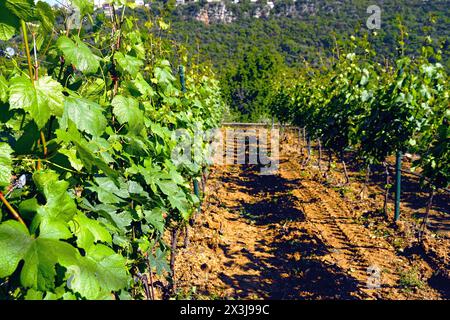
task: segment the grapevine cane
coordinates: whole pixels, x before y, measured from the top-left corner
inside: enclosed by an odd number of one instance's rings
[[[300,154],[302,154],[303,147],[302,144],[301,137],[302,139],[301,134],[301,130],[302,129],[298,128],[298,145],[300,150]]]
[[[23,34],[25,49],[27,57],[29,75],[32,82],[34,81],[33,73],[32,68],[33,68],[32,65],[30,51],[28,41],[28,37],[27,32],[26,25],[24,20],[21,20],[21,26]]]
[[[384,165],[385,169],[385,187],[384,202],[383,211],[386,216],[387,218],[388,216],[388,208],[389,192],[391,180],[390,179],[389,166],[385,161]]]
[[[304,160],[302,165],[307,165],[309,162],[311,155],[311,142],[309,134],[307,137],[307,156],[305,160]]]
[[[341,150],[340,155],[341,160],[344,172],[345,178],[346,180],[345,185],[347,185],[351,182],[350,181],[348,174],[346,163],[345,161],[344,154],[343,150]]]
[[[183,248],[187,248],[189,245],[189,225],[187,222],[184,227],[184,234],[185,234],[183,246],[185,247]]]
[[[176,289],[175,276],[175,263],[177,247],[177,243],[179,231],[179,227],[174,227],[172,231],[171,238],[171,249],[170,262],[171,280],[171,284],[170,284],[172,293],[173,291],[174,293]]]
[[[47,144],[46,139],[42,130],[40,133],[40,135],[43,147],[44,154],[44,158],[47,158],[48,152]]]
[[[435,189],[432,187],[430,192],[429,194],[429,198],[427,203],[425,216],[423,219],[420,232],[419,240],[422,241],[424,233],[425,232],[429,217],[430,212],[432,207],[433,198],[435,193]]]
[[[308,144],[307,143],[306,138],[306,127],[303,127],[303,137],[304,145]]]
[[[36,67],[34,77],[33,74],[33,63],[32,65],[30,50],[28,42],[28,37],[25,20],[21,20],[21,27],[23,35],[23,39],[25,47],[25,49],[27,57],[28,68],[30,79],[34,86],[34,81],[38,80],[38,76],[36,50],[35,48],[36,44],[34,40],[34,50],[36,62]],[[44,150],[45,158],[47,155],[47,148],[45,138],[42,131],[41,130],[40,135]],[[38,160],[37,169],[40,170],[41,168],[41,164],[40,159]],[[33,41],[34,39],[34,34],[33,36]]]
[[[397,151],[396,158],[396,178],[395,205],[395,219],[396,223],[399,220],[400,216],[400,208],[401,188],[401,169],[402,153],[401,151]]]
[[[186,92],[185,74],[183,65],[180,65],[179,68],[180,80],[182,93],[185,94]],[[184,228],[185,233],[184,244],[184,248],[188,247],[189,241],[189,227],[187,223]],[[194,190],[195,194],[199,199],[198,187],[198,183],[197,179],[194,179],[193,184],[194,182]]]
[[[5,205],[10,212],[19,222],[25,226],[26,226],[25,222],[23,220],[20,216],[18,212],[14,209],[4,196],[2,192],[0,190],[0,199]]]
[[[322,150],[321,140],[319,139],[317,139],[319,150],[318,161],[318,165],[319,173],[323,172],[322,171],[321,166]]]
[[[155,300],[154,284],[152,267],[150,261],[150,255],[154,253],[153,252],[154,244],[150,247],[149,254],[148,252],[145,256],[145,258],[148,270],[150,283],[150,287],[151,291],[150,292],[152,301],[153,300]]]
[[[146,300],[150,300],[151,299],[151,295],[148,283],[148,279],[146,275],[141,275],[140,278],[141,281],[144,286],[145,293],[146,297]]]
[[[370,169],[370,164],[367,164],[366,168],[365,179],[363,187],[360,192],[360,198],[361,200],[365,199],[365,194],[368,188],[368,186],[370,175],[371,170]]]
[[[204,195],[206,191],[206,187],[208,176],[208,170],[206,166],[203,170],[202,177],[202,192]],[[259,146],[258,147],[259,149]]]
[[[327,170],[324,172],[323,177],[327,179],[328,177],[329,172],[330,174],[332,163],[332,150],[330,149],[328,149],[328,163]]]

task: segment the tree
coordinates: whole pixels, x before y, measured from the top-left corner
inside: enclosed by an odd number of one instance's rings
[[[268,115],[268,99],[271,89],[271,80],[280,70],[282,62],[282,57],[278,54],[267,50],[259,51],[258,48],[251,48],[242,58],[235,69],[230,69],[226,75],[222,85],[225,94],[231,107],[242,114],[243,119],[247,120],[252,119],[254,120]]]

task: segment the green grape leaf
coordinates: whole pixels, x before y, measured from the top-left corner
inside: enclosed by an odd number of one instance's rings
[[[23,258],[25,254],[29,249],[32,241],[25,226],[13,220],[10,220],[0,224],[0,251],[2,254],[2,259],[0,259],[0,278],[6,277],[12,274],[16,269],[19,263]]]
[[[62,51],[65,58],[67,62],[75,66],[79,70],[84,73],[90,74],[94,73],[98,70],[100,66],[98,57],[92,53],[88,46],[81,41],[79,37],[75,36],[73,41],[66,36],[62,36],[58,39],[57,44],[58,48]]]
[[[170,269],[167,262],[167,251],[162,251],[159,247],[157,250],[156,248],[156,252],[154,255],[152,254],[149,255],[149,259],[151,268],[155,268],[158,275],[162,275],[166,272],[170,272]]]
[[[65,101],[64,115],[63,119],[71,119],[78,129],[78,130],[83,131],[89,134],[97,136],[102,135],[107,125],[107,121],[103,113],[103,108],[99,105],[87,99],[71,97],[67,97]]]
[[[129,211],[124,211],[120,213],[117,213],[118,209],[116,206],[107,204],[101,204],[93,206],[85,199],[83,199],[82,207],[93,212],[98,213],[101,217],[98,219],[110,228],[115,229],[124,234],[127,230],[125,229],[130,226],[132,222],[132,217]]]
[[[89,173],[98,173],[98,170],[94,170],[94,166],[103,171],[103,173],[116,180],[119,175],[118,172],[110,168],[108,164],[105,160],[102,153],[99,152],[96,144],[90,144],[80,133],[75,127],[75,125],[69,118],[67,121],[67,131],[62,129],[57,129],[56,132],[57,140],[61,142],[69,143],[73,143],[77,152],[77,158],[81,161],[83,165]]]
[[[77,264],[68,267],[67,274],[68,277],[67,284],[70,289],[88,299],[96,299],[103,298],[113,291],[117,291],[128,287],[129,278],[126,265],[126,259],[121,256],[105,245],[98,244],[90,247],[86,252],[86,256],[78,258]]]
[[[94,11],[94,2],[91,0],[71,0],[72,5],[79,9],[81,15],[83,16],[87,14],[92,14]]]
[[[168,177],[175,183],[179,185],[183,185],[185,182],[185,181],[182,175],[177,171],[175,166],[171,165],[170,164],[170,169]]]
[[[45,195],[47,202],[44,206],[40,206],[37,210],[37,215],[33,220],[32,227],[36,228],[39,225],[40,232],[46,235],[47,238],[58,239],[67,239],[72,237],[72,235],[68,228],[67,223],[73,218],[77,211],[76,205],[74,201],[69,195],[67,191],[69,184],[67,181],[59,181],[58,176],[55,172],[47,170],[37,171],[33,176],[33,179],[39,191]]]
[[[185,220],[189,219],[190,215],[191,206],[189,202],[186,197],[185,193],[180,190],[180,191],[174,194],[168,196],[168,199],[170,203],[173,208],[178,209],[182,216]]]
[[[62,92],[63,90],[62,86],[59,83],[48,76],[43,76],[38,79],[35,83],[36,91],[39,104],[45,104],[50,110],[52,115],[59,117],[63,116],[64,104],[64,96]]]
[[[3,75],[0,75],[0,101],[5,102],[9,101],[8,100],[8,82],[4,77]]]
[[[27,78],[23,76],[21,77],[17,77],[10,80],[10,96],[9,101],[11,109],[23,109],[31,115],[36,123],[39,129],[42,129],[52,115],[59,117],[63,114],[64,95],[62,93],[63,88],[59,83],[48,76],[44,76],[37,80],[34,84]]]
[[[55,16],[53,12],[53,10],[49,4],[42,1],[39,1],[36,5],[36,12],[38,17],[42,24],[43,29],[47,31],[47,32],[51,32],[55,23]]]
[[[80,159],[78,159],[76,155],[77,151],[74,149],[60,149],[59,152],[67,157],[69,161],[71,166],[77,171],[79,172],[84,168],[83,163]]]
[[[9,186],[11,182],[11,177],[13,168],[12,167],[12,159],[11,154],[12,156],[13,151],[10,146],[6,143],[2,142],[0,142],[0,188],[3,187]]]
[[[36,288],[43,291],[54,289],[54,279],[56,275],[55,266],[56,263],[63,265],[65,259],[73,259],[77,253],[76,249],[69,244],[55,239],[50,239],[39,237],[35,240],[32,240],[29,250],[25,253],[24,260],[25,262],[21,274],[21,282],[24,287]]]
[[[177,185],[177,184],[170,180],[157,180],[156,183],[163,193],[168,196],[176,193],[179,188]]]
[[[128,72],[133,78],[135,78],[141,68],[143,67],[144,63],[139,59],[135,57],[119,52],[115,53],[115,58],[121,70]]]
[[[103,171],[107,175],[115,180],[119,174],[115,170],[111,169],[101,156],[94,153],[88,148],[85,141],[81,143],[75,141],[74,143],[76,147],[78,157],[82,162],[86,169],[90,172],[94,172],[93,167],[94,166]]]
[[[156,68],[155,67],[154,75],[158,83],[166,84],[166,85],[171,83],[171,82],[175,81],[175,77],[173,75],[170,67],[170,63],[166,60],[162,60],[162,62],[161,60]]]
[[[18,18],[28,22],[29,21],[33,20],[34,16],[34,11],[35,7],[34,0],[5,0],[5,4],[6,8],[10,10],[14,15],[18,17]]]
[[[116,212],[118,211],[113,211],[105,209],[102,209],[98,208],[98,210],[99,214],[103,216],[106,220],[107,221],[112,224],[113,228],[115,228],[119,233],[124,234],[127,230],[127,229],[131,224],[133,220],[131,213],[129,211],[125,211],[118,213]]]
[[[138,183],[134,181],[129,181],[128,184],[128,192],[131,194],[136,194],[145,196],[147,195],[144,190],[142,186]]]
[[[44,296],[44,293],[40,291],[38,291],[34,289],[29,289],[27,292],[27,293],[24,298],[26,300],[42,300]]]
[[[10,220],[0,224],[0,251],[2,254],[2,259],[0,259],[0,278],[6,277],[12,274],[17,268],[20,261],[23,260],[24,264],[20,276],[21,283],[24,287],[36,289],[42,291],[46,291],[54,289],[54,280],[56,275],[55,264],[65,265],[66,262],[73,261],[77,253],[76,249],[69,244],[58,240],[45,238],[45,234],[41,234],[38,238],[31,237],[25,226],[14,220]]]
[[[22,216],[24,216],[31,215],[36,213],[39,207],[39,204],[36,198],[31,198],[21,202],[19,206],[19,210]]]
[[[144,127],[144,116],[143,112],[139,108],[139,102],[132,98],[128,98],[120,95],[116,95],[111,103],[113,107],[113,112],[120,124],[124,124],[127,123],[130,131],[132,131],[135,133],[139,133]]]
[[[72,232],[76,235],[77,239],[77,243],[78,247],[85,249],[89,249],[95,242],[100,241],[105,242],[111,245],[112,238],[109,232],[96,220],[91,219],[87,217],[82,213],[78,213],[74,218],[73,222],[71,225]]]
[[[154,96],[155,94],[155,92],[151,86],[143,77],[141,73],[138,73],[133,83],[139,91],[143,97],[144,98],[149,98]]]
[[[146,222],[153,226],[156,230],[162,234],[164,233],[165,221],[163,215],[163,210],[159,208],[156,208],[150,211],[144,211],[144,215]]]
[[[106,177],[96,177],[94,179],[96,184],[86,188],[92,191],[97,193],[100,202],[107,204],[113,204],[118,203],[129,197],[128,189],[126,185],[121,184],[120,188],[116,185],[114,181]]]
[[[11,39],[19,28],[20,26],[20,20],[7,8],[2,5],[1,6],[2,13],[0,16],[0,40],[5,41],[7,41]],[[0,4],[6,1],[4,0],[0,0]]]
[[[42,299],[45,300],[77,300],[77,297],[72,293],[67,291],[65,284],[63,284],[55,289],[54,288],[54,292],[46,292],[45,297]]]

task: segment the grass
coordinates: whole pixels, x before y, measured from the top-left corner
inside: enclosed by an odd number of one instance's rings
[[[303,178],[307,178],[309,177],[309,173],[307,172],[305,171],[307,170],[303,170],[299,172],[300,177]]]
[[[424,288],[425,284],[420,278],[420,277],[419,273],[416,267],[411,268],[411,269],[400,272],[399,286],[405,290],[406,291],[410,291],[415,288],[420,288],[418,289]]]
[[[342,196],[340,197],[344,197],[349,194],[351,190],[350,189],[348,186],[336,186],[332,188],[334,189],[333,190],[337,192]]]
[[[405,245],[405,239],[399,237],[395,237],[392,241],[391,243],[392,245],[396,250],[401,252],[404,249]]]
[[[197,293],[197,288],[194,286],[187,291],[178,291],[175,296],[173,296],[171,300],[223,300],[223,298],[219,294],[213,293],[206,295]],[[232,300],[234,299],[228,297],[227,300]]]
[[[191,290],[185,291],[177,291],[175,295],[172,299],[175,300],[196,300],[197,298],[197,288],[194,286],[189,289]]]
[[[258,219],[258,216],[256,215],[254,215],[248,212],[245,208],[241,208],[241,209],[239,213],[240,216],[254,221]]]

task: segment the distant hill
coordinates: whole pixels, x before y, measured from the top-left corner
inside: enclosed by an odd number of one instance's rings
[[[401,17],[409,32],[408,45],[408,54],[417,55],[426,34],[431,34],[436,44],[443,43],[445,52],[443,56],[445,66],[450,67],[448,56],[448,45],[450,37],[450,0],[431,1],[423,0],[345,0],[339,1],[307,0],[255,1],[248,0],[237,3],[233,1],[193,1],[178,1],[178,5],[174,6],[170,18],[173,27],[169,37],[186,44],[195,52],[199,49],[202,56],[217,67],[224,67],[231,63],[251,47],[255,47],[280,52],[288,64],[293,65],[305,60],[317,64],[321,57],[326,57],[335,45],[335,38],[346,38],[358,31],[362,33],[367,32],[366,22],[370,15],[366,9],[371,5],[378,5],[381,10],[381,29],[374,45],[379,53],[386,57],[394,57],[396,52],[396,39],[398,32],[396,25],[396,16]],[[429,22],[432,15],[435,21],[433,25]]]

